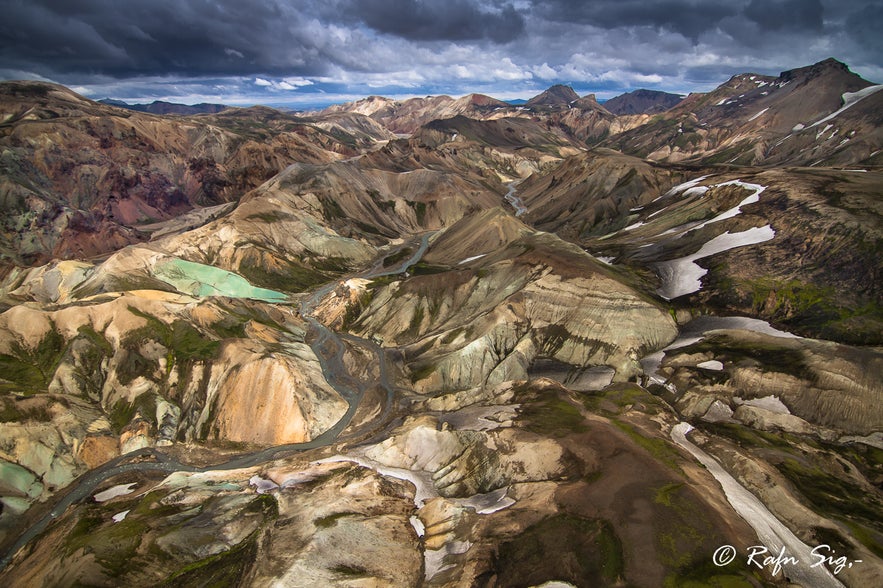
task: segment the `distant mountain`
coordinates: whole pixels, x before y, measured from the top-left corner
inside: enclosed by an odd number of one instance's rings
[[[214,114],[222,111],[228,107],[222,104],[201,103],[193,105],[189,105],[162,101],[157,101],[147,104],[130,104],[123,101],[107,98],[97,101],[100,103],[136,111],[162,115],[184,115],[207,114]]]
[[[643,114],[651,114],[663,112],[671,108],[681,102],[684,96],[653,90],[641,89],[626,93],[607,100],[604,104],[605,108],[612,113],[618,115]]]
[[[580,99],[579,95],[569,86],[557,84],[527,101],[526,107],[544,107],[551,108],[567,106]]]
[[[657,161],[719,163],[745,165],[808,164],[817,165],[822,163],[843,165],[878,161],[883,138],[883,92],[877,92],[881,88],[851,72],[845,64],[833,59],[828,59],[813,65],[783,72],[777,77],[748,73],[736,75],[708,94],[691,94],[657,119],[609,138],[603,145],[628,154]]]

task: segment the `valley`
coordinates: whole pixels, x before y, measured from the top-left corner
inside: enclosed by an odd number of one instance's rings
[[[63,87],[41,82],[0,82],[0,504],[0,580],[4,585],[443,586],[869,586],[883,584],[883,333],[880,251],[883,240],[883,91],[833,59],[773,76],[740,73],[707,94],[626,96],[613,114],[591,96],[556,85],[518,107],[480,94],[390,100],[376,96],[306,114],[259,107],[153,113],[93,102]],[[750,560],[752,545],[801,560],[779,569]],[[811,549],[823,545],[853,565],[812,566]],[[716,560],[723,545],[736,548],[732,561]]]

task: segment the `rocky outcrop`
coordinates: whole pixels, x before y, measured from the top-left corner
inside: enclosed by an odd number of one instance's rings
[[[842,434],[864,435],[883,429],[883,412],[879,407],[883,388],[873,375],[883,363],[883,355],[874,348],[852,347],[808,339],[775,337],[741,330],[711,331],[702,341],[667,352],[662,372],[683,395],[676,400],[676,406],[688,417],[704,416],[715,400],[730,408],[732,418],[757,429],[786,431],[798,434],[812,434],[832,441]],[[709,356],[722,365],[719,371],[701,367],[707,363]]]

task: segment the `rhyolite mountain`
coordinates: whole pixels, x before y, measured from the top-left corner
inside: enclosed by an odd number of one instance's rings
[[[123,110],[90,101],[63,87],[37,82],[7,82],[0,85],[2,165],[3,214],[0,229],[0,272],[8,271],[10,263],[29,265],[56,259],[82,258],[105,254],[149,237],[148,224],[172,219],[189,210],[232,202],[284,169],[293,160],[316,163],[351,157],[363,146],[391,135],[367,118],[360,125],[355,114],[342,121],[330,118],[318,124],[267,108],[229,109],[223,113],[192,118],[169,118]]]
[[[3,208],[0,270],[0,581],[3,585],[448,586],[870,586],[883,584],[883,314],[881,310],[881,89],[830,60],[774,76],[745,73],[657,113],[620,114],[558,85],[518,107],[479,94],[394,101],[377,96],[301,116],[257,106],[196,115],[154,115],[92,102],[60,86],[33,82],[0,83],[0,204]],[[721,545],[766,546],[812,563],[811,547],[823,545],[855,565],[790,565],[784,575],[737,558],[720,568],[711,559]]]

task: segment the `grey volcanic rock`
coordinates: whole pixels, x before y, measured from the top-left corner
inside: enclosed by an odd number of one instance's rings
[[[461,221],[437,237],[426,257],[428,263],[446,265],[451,271],[437,274],[421,275],[377,289],[351,328],[360,333],[376,333],[392,344],[403,345],[412,367],[412,381],[423,390],[458,389],[525,377],[528,366],[535,357],[550,357],[575,366],[610,365],[620,381],[636,374],[637,357],[652,349],[659,348],[675,336],[674,323],[669,314],[622,283],[603,266],[577,248],[547,234],[535,234],[509,216],[493,210],[483,215]],[[496,233],[498,240],[485,240]]]

